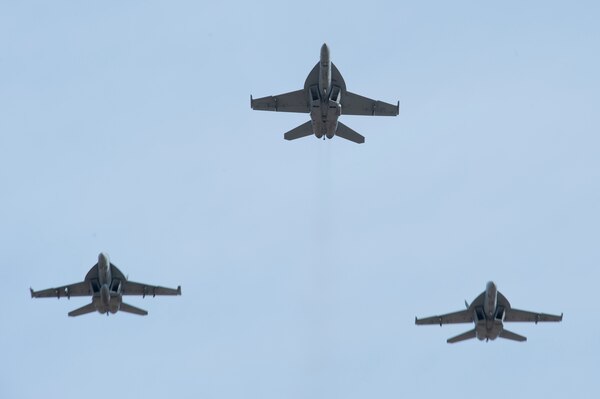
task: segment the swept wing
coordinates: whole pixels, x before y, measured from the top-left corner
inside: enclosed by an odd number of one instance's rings
[[[542,313],[538,313],[511,308],[506,310],[504,321],[509,322],[535,322],[533,323],[542,322],[558,322],[562,321],[563,315],[554,315]]]
[[[342,95],[341,102],[341,113],[344,115],[358,115],[381,116],[395,116],[399,114],[399,103],[395,105],[361,96],[351,92],[347,91]]]
[[[263,97],[256,99],[251,98],[251,108],[255,110],[286,112],[309,113],[309,109],[308,96],[304,90],[299,90],[274,96]]]
[[[92,296],[92,291],[90,283],[86,281],[82,282],[76,283],[54,288],[37,291],[30,289],[32,298],[36,298],[57,297],[57,298],[66,297],[68,298],[74,296]]]
[[[181,288],[179,285],[177,289],[167,288],[159,286],[155,286],[136,282],[126,281],[122,288],[122,295],[139,295],[144,296],[149,295],[153,296],[160,295],[181,295]]]
[[[437,324],[441,325],[446,324],[469,323],[473,322],[473,313],[467,309],[455,312],[442,315],[429,317],[420,319],[416,318],[415,320],[415,324],[420,325],[424,325]]]

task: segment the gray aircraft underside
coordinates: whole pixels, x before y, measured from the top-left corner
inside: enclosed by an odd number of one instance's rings
[[[76,296],[92,296],[92,302],[67,314],[73,317],[97,311],[102,314],[115,313],[121,311],[141,315],[147,315],[147,311],[122,302],[123,295],[140,295],[144,297],[148,295],[181,295],[181,286],[176,289],[155,286],[129,281],[117,267],[109,261],[108,254],[100,253],[98,257],[98,262],[90,269],[83,282],[37,291],[30,289],[32,298],[54,297],[59,298],[64,297],[68,298]]]
[[[395,105],[367,98],[348,91],[343,78],[334,64],[330,62],[330,54],[328,46],[324,43],[321,49],[320,60],[308,75],[303,89],[275,96],[271,96],[255,99],[251,98],[251,108],[255,110],[286,112],[309,113],[311,120],[295,128],[284,134],[285,140],[293,140],[314,134],[318,138],[331,138],[335,135],[357,143],[364,143],[364,137],[337,120],[342,115],[395,116],[399,114],[399,102]]]
[[[465,302],[467,309],[447,314],[419,319],[415,317],[415,324],[422,325],[439,324],[474,323],[474,329],[448,339],[448,344],[474,338],[481,340],[493,340],[499,337],[506,339],[522,342],[527,340],[527,338],[505,329],[503,323],[508,322],[557,322],[562,321],[562,316],[520,310],[513,308],[503,294],[499,292],[493,282],[488,282],[485,290],[469,305]]]

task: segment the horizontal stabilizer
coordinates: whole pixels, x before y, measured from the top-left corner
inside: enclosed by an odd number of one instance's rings
[[[522,336],[510,331],[504,329],[500,332],[499,337],[515,341],[522,342],[526,341],[527,339],[526,337]]]
[[[294,140],[300,138],[309,136],[313,134],[312,122],[310,121],[309,121],[291,130],[284,134],[284,139],[289,140]]]
[[[365,142],[365,138],[361,135],[347,126],[340,122],[339,121],[335,135],[353,142],[360,144]]]
[[[68,316],[73,317],[79,316],[85,314],[94,312],[97,310],[93,302],[91,303],[68,313]]]
[[[125,303],[121,303],[119,310],[125,312],[144,316],[148,314],[148,312],[144,310]]]
[[[468,331],[457,336],[451,338],[447,340],[447,343],[454,343],[466,340],[475,338],[476,336],[476,330],[474,329],[469,331]]]

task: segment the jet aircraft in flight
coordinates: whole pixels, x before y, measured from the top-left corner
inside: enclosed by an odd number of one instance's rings
[[[102,314],[115,313],[121,311],[141,315],[148,315],[147,311],[122,302],[123,295],[140,295],[144,297],[148,295],[181,295],[181,287],[174,289],[155,286],[129,281],[117,267],[111,263],[107,254],[101,252],[98,257],[98,261],[87,274],[83,282],[37,291],[30,289],[32,298],[54,297],[58,298],[65,297],[69,299],[73,296],[92,296],[92,302],[67,314],[73,317],[97,311]]]
[[[330,52],[327,44],[321,46],[320,60],[308,75],[303,89],[274,96],[270,96],[256,99],[251,98],[251,108],[255,110],[286,112],[309,113],[311,120],[295,128],[284,134],[285,140],[293,140],[313,134],[318,138],[331,138],[335,135],[357,143],[364,143],[365,138],[361,135],[337,120],[342,115],[395,116],[399,114],[399,102],[395,105],[367,98],[353,93],[346,90],[346,85],[342,76],[336,67],[330,60]]]
[[[415,324],[420,325],[437,324],[474,323],[476,328],[447,340],[448,344],[474,338],[481,340],[493,340],[498,337],[521,342],[526,341],[527,338],[505,329],[502,323],[507,322],[556,322],[562,321],[562,316],[531,312],[512,308],[505,296],[499,292],[493,282],[488,282],[485,291],[478,296],[470,305],[465,302],[467,309],[443,315],[430,317],[421,319],[415,318]]]

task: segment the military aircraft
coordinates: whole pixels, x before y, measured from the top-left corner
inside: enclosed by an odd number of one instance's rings
[[[395,105],[367,98],[347,91],[345,82],[335,65],[330,62],[330,52],[327,44],[321,46],[320,60],[308,75],[303,89],[278,95],[255,99],[251,98],[251,108],[255,110],[286,112],[309,113],[311,120],[284,134],[285,140],[292,140],[308,136],[314,133],[317,138],[331,138],[335,135],[357,143],[364,143],[364,137],[337,120],[342,115],[395,116],[399,114],[399,103]]]
[[[148,315],[147,311],[122,302],[123,295],[140,295],[144,297],[148,295],[181,295],[181,287],[174,289],[150,285],[129,281],[117,267],[111,263],[107,254],[101,252],[98,257],[98,261],[87,274],[83,282],[68,285],[39,291],[35,291],[30,288],[32,298],[58,297],[57,298],[65,297],[69,299],[73,296],[92,296],[92,303],[67,313],[73,317],[97,311],[102,314],[115,313],[121,311],[141,315]]]
[[[467,309],[443,315],[430,317],[421,319],[415,318],[415,324],[419,325],[438,324],[471,323],[475,323],[475,328],[471,330],[447,340],[448,344],[474,338],[481,340],[493,340],[498,337],[521,342],[526,341],[526,337],[504,329],[503,322],[553,322],[562,321],[562,313],[560,316],[526,311],[512,308],[507,299],[497,289],[493,282],[488,282],[485,291],[478,296],[470,305],[465,301]]]

